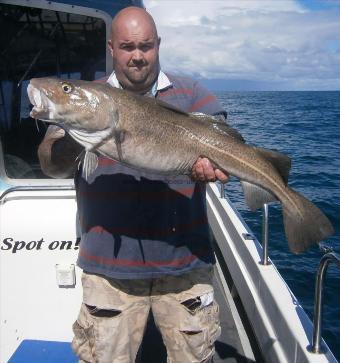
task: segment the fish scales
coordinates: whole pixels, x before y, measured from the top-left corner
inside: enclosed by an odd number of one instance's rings
[[[277,152],[259,148],[246,144],[240,134],[229,126],[206,115],[198,115],[188,114],[154,98],[144,97],[106,85],[92,82],[42,78],[32,79],[28,87],[28,95],[34,107],[31,112],[32,117],[55,123],[66,130],[79,143],[84,146],[88,154],[95,152],[141,170],[167,175],[190,174],[192,166],[199,157],[206,157],[218,168],[239,178],[242,182],[247,203],[251,209],[257,209],[267,202],[278,199],[282,203],[285,230],[290,249],[296,253],[303,251],[313,244],[318,242],[334,233],[333,227],[326,216],[312,203],[288,186],[287,182],[290,166],[290,158]],[[89,166],[84,162],[84,170],[88,171]]]
[[[133,164],[138,163],[134,160],[135,156],[135,145],[145,144],[145,140],[148,140],[150,157],[147,152],[142,156],[147,160],[145,167],[147,170],[152,165],[149,160],[154,159],[156,153],[162,160],[170,154],[175,155],[179,154],[181,161],[186,154],[192,162],[186,170],[178,167],[176,163],[178,159],[174,158],[175,163],[173,167],[166,171],[170,173],[187,174],[190,170],[193,163],[199,156],[205,156],[212,160],[221,168],[242,179],[255,183],[264,183],[268,184],[276,182],[275,180],[269,179],[271,175],[268,171],[272,169],[272,165],[257,155],[250,147],[246,155],[239,148],[243,149],[248,146],[240,143],[236,140],[230,137],[226,143],[226,138],[216,134],[214,130],[207,129],[206,123],[212,121],[209,117],[199,120],[194,117],[186,117],[183,123],[183,113],[175,113],[170,109],[162,108],[156,103],[151,102],[145,106],[145,100],[141,98],[140,102],[134,104],[136,116],[125,113],[128,116],[126,121],[132,125],[126,125],[127,130],[135,128],[134,116],[143,119],[135,130],[135,139],[133,143],[132,154],[128,151],[124,154],[126,159],[121,160]],[[128,103],[123,106],[123,102],[120,103],[128,112],[132,103],[128,96],[124,101]],[[155,169],[150,169],[153,171],[160,171],[158,163]],[[280,178],[276,178],[277,182],[282,184]],[[254,175],[248,173],[252,168]],[[125,125],[125,119],[121,124]],[[164,136],[164,130],[168,131]],[[213,144],[208,140],[214,140]],[[242,158],[238,156],[242,154]],[[140,168],[144,166],[139,165]]]

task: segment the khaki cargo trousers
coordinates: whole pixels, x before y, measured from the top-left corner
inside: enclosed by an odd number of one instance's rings
[[[215,350],[214,343],[219,336],[221,332],[218,315],[218,306],[213,297],[212,270],[208,269],[200,269],[178,276],[167,276],[151,279],[122,280],[108,279],[101,276],[84,272],[82,277],[83,291],[83,301],[77,321],[73,324],[74,337],[72,345],[81,362],[98,363],[134,363],[143,337],[150,308],[153,314],[156,325],[160,331],[167,350],[167,363],[187,363],[210,362]]]

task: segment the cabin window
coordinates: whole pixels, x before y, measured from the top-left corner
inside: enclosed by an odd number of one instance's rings
[[[105,75],[106,43],[106,26],[103,20],[95,17],[38,8],[4,4],[0,4],[0,134],[2,154],[4,159],[5,171],[8,178],[18,179],[37,178],[48,178],[41,171],[37,155],[37,149],[46,131],[46,124],[31,119],[29,115],[31,107],[27,95],[27,86],[31,78],[37,77],[54,76],[64,78],[90,80],[98,79]]]

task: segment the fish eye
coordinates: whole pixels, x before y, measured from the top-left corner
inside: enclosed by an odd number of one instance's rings
[[[68,94],[69,93],[73,90],[73,89],[72,85],[66,82],[62,83],[62,87],[61,85],[63,91]]]

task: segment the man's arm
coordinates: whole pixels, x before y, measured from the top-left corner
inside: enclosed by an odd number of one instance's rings
[[[49,126],[43,140],[38,149],[38,155],[42,171],[47,175],[54,178],[65,178],[73,176],[76,166],[76,158],[82,152],[82,147],[72,139],[69,135],[65,134],[64,130],[56,126]]]

